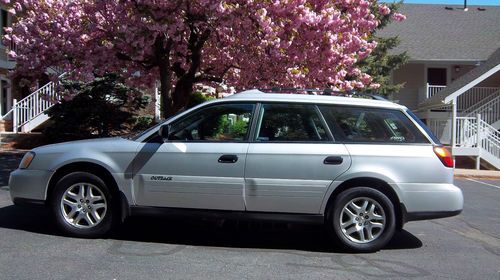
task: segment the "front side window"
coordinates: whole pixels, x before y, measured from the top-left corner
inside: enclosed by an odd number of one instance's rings
[[[278,142],[329,141],[325,128],[314,106],[313,105],[291,104],[263,104],[260,113],[261,117],[260,122],[257,127],[257,135],[256,140],[259,142]]]
[[[168,140],[197,141],[246,141],[248,137],[251,116],[255,105],[251,104],[223,104],[204,108],[190,114],[186,117],[174,123],[170,128],[171,133]]]
[[[398,110],[340,106],[321,106],[320,109],[326,120],[336,140],[347,142],[372,142],[395,143],[430,143],[408,118],[405,114]]]

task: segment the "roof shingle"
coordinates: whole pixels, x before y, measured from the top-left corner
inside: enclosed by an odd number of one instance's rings
[[[393,51],[397,52],[408,51],[411,61],[484,61],[496,50],[500,47],[500,6],[469,6],[469,11],[464,11],[462,7],[454,5],[416,4],[403,4],[399,11],[407,16],[407,21],[392,23],[379,31],[380,37],[399,36],[401,44]],[[454,8],[451,10],[445,7]]]

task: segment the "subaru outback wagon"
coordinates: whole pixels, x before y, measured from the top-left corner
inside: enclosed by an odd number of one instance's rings
[[[330,236],[339,244],[353,251],[365,252],[378,250],[388,243],[395,232],[408,221],[446,217],[459,214],[463,206],[463,197],[460,189],[453,185],[453,158],[418,118],[403,106],[386,101],[342,97],[289,94],[268,94],[253,90],[203,104],[179,114],[131,139],[113,138],[70,142],[36,148],[25,155],[18,169],[11,173],[9,185],[14,204],[37,203],[50,207],[58,227],[67,235],[92,238],[103,236],[129,215],[149,213],[219,217],[239,219],[252,218],[290,222],[311,222],[324,224]]]

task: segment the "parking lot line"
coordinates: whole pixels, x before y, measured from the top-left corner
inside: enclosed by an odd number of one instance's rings
[[[465,178],[470,181],[471,181],[485,185],[490,186],[495,188],[500,189],[500,186],[495,185],[480,181],[469,178]]]

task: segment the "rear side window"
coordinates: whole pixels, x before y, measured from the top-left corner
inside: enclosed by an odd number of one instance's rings
[[[421,121],[412,111],[408,109],[406,112],[412,118],[421,126],[428,135],[434,142],[434,143],[438,145],[442,145],[440,141],[429,128],[426,124]]]
[[[323,123],[321,120],[316,108],[312,105],[294,104],[263,104],[260,111],[260,120],[257,126],[257,134],[256,141],[261,142],[298,142],[321,141],[330,141]]]
[[[428,139],[423,135],[407,117],[403,112],[396,110],[371,108],[340,106],[321,106],[320,109],[326,120],[334,136],[337,141],[357,143],[373,142],[386,143],[429,143]]]

